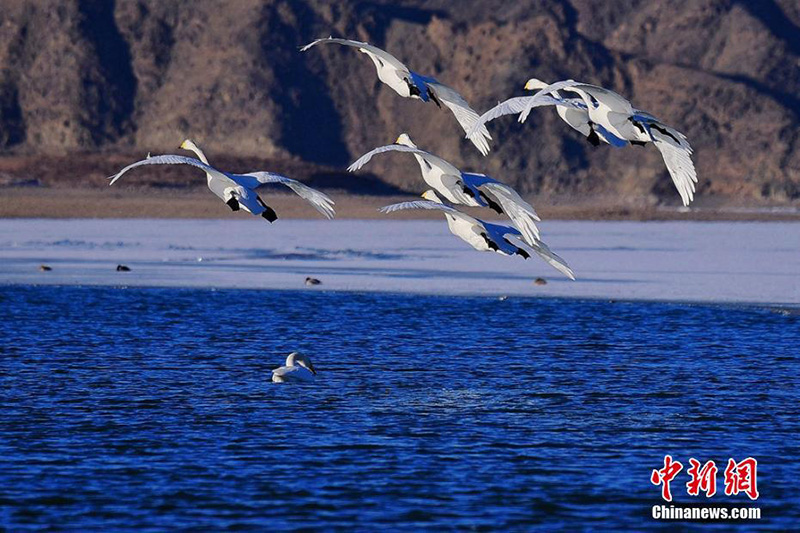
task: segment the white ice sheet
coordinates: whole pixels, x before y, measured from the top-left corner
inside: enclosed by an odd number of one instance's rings
[[[42,284],[228,287],[282,289],[417,292],[433,294],[468,294],[763,303],[800,305],[800,223],[602,222],[545,221],[541,225],[544,240],[572,266],[579,280],[571,282],[540,260],[476,252],[449,233],[444,221],[353,220],[279,220],[273,226],[258,218],[239,221],[199,220],[104,220],[0,219],[0,284]],[[304,285],[305,276],[319,277],[323,284],[310,288]],[[116,272],[118,262],[130,266],[132,272]],[[547,286],[533,285],[535,277],[547,278]],[[40,273],[39,264],[49,264],[54,270]]]

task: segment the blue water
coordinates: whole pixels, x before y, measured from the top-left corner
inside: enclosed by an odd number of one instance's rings
[[[688,466],[688,457],[717,461],[719,493],[707,503],[724,506],[750,505],[746,496],[724,496],[722,471],[728,458],[757,457],[762,521],[745,527],[791,528],[800,522],[798,483],[800,476],[800,316],[791,311],[717,306],[537,299],[454,298],[410,295],[108,288],[0,287],[0,525],[14,530],[44,528],[80,530],[249,529],[431,530],[640,529],[662,526],[650,517],[651,506],[661,503],[660,490],[648,481],[668,453]],[[274,385],[269,374],[295,348],[310,353],[320,374],[311,386]],[[685,493],[686,469],[671,486],[677,503],[699,502]]]

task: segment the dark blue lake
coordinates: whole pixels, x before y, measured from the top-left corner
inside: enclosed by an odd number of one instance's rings
[[[542,299],[434,297],[407,295],[216,290],[37,287],[0,287],[0,528],[94,530],[236,529],[445,530],[632,530],[689,524],[653,521],[650,508],[661,503],[660,489],[649,481],[668,453],[686,466],[671,485],[676,504],[761,507],[763,520],[739,526],[789,530],[800,522],[800,355],[800,316],[793,311],[743,307]],[[757,458],[759,500],[723,494],[723,471],[728,459]],[[269,372],[297,348],[311,355],[319,374],[315,385],[272,385]],[[710,499],[686,495],[688,458],[719,464],[718,493]]]

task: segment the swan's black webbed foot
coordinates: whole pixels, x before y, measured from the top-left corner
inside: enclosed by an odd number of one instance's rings
[[[498,251],[499,249],[496,243],[495,243],[490,239],[488,237],[485,233],[480,234],[485,240],[488,247],[490,249],[494,251]]]
[[[503,211],[499,204],[498,204],[491,199],[482,192],[480,194],[482,200],[486,203],[488,207],[494,211],[499,214],[503,214]]]
[[[278,219],[276,212],[270,207],[265,205],[265,211],[260,215],[264,218],[269,222],[271,223]]]
[[[239,211],[240,209],[239,203],[235,197],[231,197],[226,203],[232,211]]]
[[[429,88],[428,87],[427,92],[429,99],[433,101],[437,106],[437,107],[441,108],[442,106],[441,102],[434,92]]]

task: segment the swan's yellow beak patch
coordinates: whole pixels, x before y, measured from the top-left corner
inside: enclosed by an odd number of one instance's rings
[[[400,144],[401,136],[399,136],[394,142],[394,144]]]
[[[530,80],[528,81],[527,81],[524,87],[525,90],[533,90],[533,84],[531,80]]]
[[[187,141],[183,141],[181,145],[180,146],[181,149],[187,149]]]

